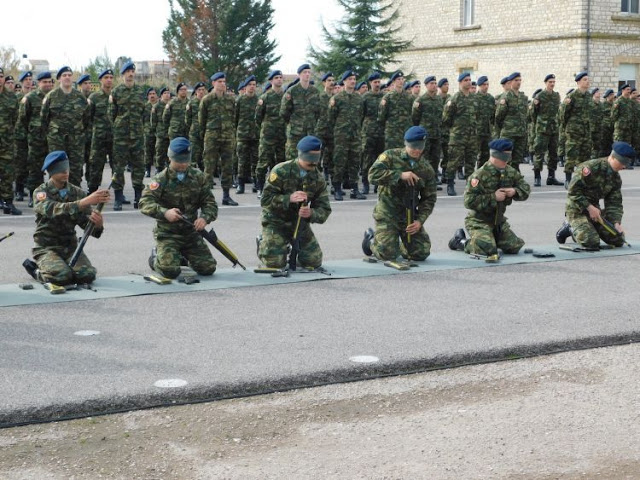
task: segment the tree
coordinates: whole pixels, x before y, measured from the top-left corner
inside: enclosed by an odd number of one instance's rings
[[[121,56],[117,58],[117,59],[114,66],[115,72],[117,74],[119,74],[120,70],[124,64],[125,64],[132,61],[131,57],[123,56]]]
[[[395,39],[402,27],[398,22],[399,13],[392,3],[382,0],[336,0],[346,12],[343,18],[334,28],[335,32],[331,32],[323,24],[323,36],[327,49],[323,50],[310,45],[308,53],[316,70],[320,72],[332,71],[337,75],[348,69],[353,69],[359,78],[363,78],[375,69],[385,75],[389,75],[394,70],[386,70],[398,63],[395,56],[409,47],[413,41],[406,41]]]
[[[0,46],[0,67],[2,67],[6,75],[12,74],[10,75],[16,76],[19,71],[20,59],[16,52],[15,47],[10,47]]]
[[[269,39],[269,33],[273,27],[271,0],[169,0],[171,10],[167,26],[163,32],[163,42],[164,48],[175,67],[181,80],[194,83],[206,79],[216,71],[226,71],[228,85],[235,85],[249,75],[254,74],[259,79],[265,78],[271,66],[281,58],[273,53],[278,42]]]
[[[106,69],[110,68],[115,70],[114,62],[110,58],[105,47],[103,54],[96,56],[94,60],[91,60],[87,67],[85,67],[83,71],[91,76],[92,81],[96,81],[100,73]]]

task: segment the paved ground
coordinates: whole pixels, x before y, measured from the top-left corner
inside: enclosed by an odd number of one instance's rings
[[[2,335],[0,353],[0,423],[8,424],[78,414],[83,415],[157,404],[218,398],[427,369],[435,367],[638,340],[637,302],[633,291],[638,281],[638,256],[585,260],[368,279],[327,281],[303,284],[107,300],[43,306],[1,308]],[[114,276],[131,271],[145,272],[153,222],[135,211],[112,212],[107,209],[107,229],[101,241],[90,240],[86,250],[101,275]],[[514,229],[531,245],[551,244],[562,219],[565,191],[560,186],[536,189],[529,202],[517,203],[507,213]],[[361,232],[370,225],[373,200],[341,202],[325,225],[315,228],[327,260],[360,257]],[[254,195],[237,196],[242,206],[221,208],[219,221],[214,224],[219,235],[248,266],[256,266],[254,237],[259,231],[259,209]],[[0,245],[0,284],[29,280],[20,263],[30,252],[33,218],[27,210],[22,218],[0,217],[0,233],[12,230],[17,234]],[[447,250],[446,244],[455,229],[461,226],[465,214],[461,197],[440,197],[434,215],[427,223],[435,254]],[[640,236],[640,216],[637,209],[640,186],[639,170],[624,173],[625,223],[631,239]],[[187,381],[182,388],[164,389],[153,385],[166,378]],[[352,356],[377,356],[377,363],[354,363]],[[75,333],[88,330],[101,332],[93,336],[80,336]],[[229,264],[217,254],[221,269]],[[531,181],[530,167],[524,167]]]

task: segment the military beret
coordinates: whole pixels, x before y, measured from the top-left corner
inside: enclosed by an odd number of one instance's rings
[[[337,82],[337,85],[342,87],[343,85],[344,87],[344,83],[341,79],[341,81]]]
[[[428,135],[427,131],[424,127],[420,126],[413,126],[405,131],[404,138],[405,142],[411,143],[418,142],[425,142]]]
[[[567,92],[566,95],[570,95],[573,91],[574,92],[575,89],[574,88],[570,88]]]
[[[521,75],[520,72],[514,72],[507,77],[507,81],[512,81],[517,78],[522,76]]]
[[[631,86],[627,83],[626,83],[621,86],[620,85],[619,91],[622,91],[627,88],[631,88]]]
[[[253,75],[251,75],[245,79],[244,83],[245,87],[251,82],[257,82],[256,77]]]
[[[151,92],[155,92],[155,88],[151,87],[147,89],[145,93],[145,96],[148,97]]]
[[[322,146],[321,140],[314,136],[309,135],[302,138],[297,144],[297,150],[304,153],[304,152],[317,151],[321,150]]]
[[[245,81],[241,81],[238,85],[237,89],[238,91],[239,92],[245,88],[246,88],[246,83]]]
[[[554,74],[549,74],[544,77],[544,81],[545,83],[549,80],[551,79],[555,79],[556,78]]]
[[[637,155],[635,151],[632,146],[625,142],[618,141],[613,143],[612,148],[612,155],[618,160],[626,166],[629,166],[635,159]]]
[[[390,79],[391,82],[395,81],[398,78],[403,78],[404,76],[402,72],[403,71],[395,71],[397,72],[393,73]]]
[[[533,92],[532,97],[535,98],[542,90],[543,89],[539,88],[537,89]]]
[[[374,70],[369,76],[367,80],[370,82],[374,80],[381,79],[381,75],[379,72],[375,71]]]
[[[58,70],[56,75],[56,79],[59,79],[62,74],[65,73],[72,73],[72,69],[68,66],[63,66]]]
[[[591,91],[590,94],[593,95],[599,91],[600,89],[598,87],[594,87]]]
[[[405,91],[409,89],[410,87],[410,82],[406,81],[405,81],[403,85],[403,88]]]
[[[503,85],[505,85],[509,80],[508,81],[508,77],[504,77],[500,80],[500,84]]]
[[[466,78],[471,76],[469,72],[464,72],[460,74],[459,74],[458,78],[458,82],[461,82]]]
[[[216,72],[210,77],[210,81],[214,82],[220,79],[226,79],[226,76],[224,72]]]
[[[32,78],[33,75],[31,71],[26,71],[19,75],[18,80],[21,82],[23,82],[25,78]]]
[[[169,91],[167,87],[163,87],[160,91],[159,94],[160,96],[164,93]]]
[[[607,89],[604,94],[603,97],[606,98],[610,95],[614,93],[615,92],[611,89]]]
[[[435,82],[436,81],[436,77],[432,75],[425,77],[423,84],[424,83],[425,85],[431,82]]]
[[[489,148],[500,152],[513,151],[513,145],[512,141],[508,139],[501,138],[492,140],[489,144]]]
[[[297,84],[299,83],[299,78],[296,78],[295,80],[290,83],[285,87],[285,91],[291,88]]]
[[[297,73],[300,74],[303,70],[310,69],[311,69],[310,65],[306,63],[301,65],[300,65],[297,70]]]
[[[356,90],[360,90],[362,87],[366,85],[366,82],[364,81],[362,81],[358,83],[355,88]]]
[[[487,81],[488,83],[488,77],[486,76],[480,76],[477,81],[477,85],[480,86],[484,85]]]
[[[187,84],[183,82],[181,82],[177,84],[176,88],[176,92],[177,92],[183,87],[187,88]]]
[[[189,163],[191,159],[191,144],[187,138],[183,137],[177,137],[170,141],[167,154],[170,160],[172,160],[178,163]]]
[[[114,73],[112,69],[105,69],[99,74],[98,78],[99,80],[103,78],[104,76],[109,75],[114,75]]]
[[[330,77],[334,77],[334,74],[332,72],[328,72],[321,76],[321,81],[324,82]]]
[[[440,88],[445,84],[449,83],[447,78],[441,78],[438,82],[437,86]]]
[[[37,75],[36,80],[39,81],[46,79],[51,79],[51,72],[47,71],[43,72],[42,72]]]
[[[414,80],[409,83],[409,88],[413,88],[415,86],[420,85],[420,84],[419,80]]]
[[[53,151],[48,154],[45,158],[41,171],[48,171],[50,175],[64,171],[69,170],[69,162],[67,154],[63,151]],[[66,161],[66,169],[65,167],[65,163]]]
[[[269,89],[273,88],[272,87],[271,83],[267,83],[263,89],[263,93],[266,93]]]
[[[272,80],[275,76],[282,76],[282,71],[278,70],[274,70],[269,73],[267,78],[268,80]]]
[[[389,88],[391,86],[392,82],[393,81],[389,80],[381,86],[383,87],[381,88]]]
[[[14,76],[9,75],[5,77],[5,81],[8,82],[13,82],[15,81],[13,77]]]
[[[194,85],[192,95],[196,92],[197,89],[202,88],[206,88],[206,86],[204,82],[199,82]]]
[[[579,81],[586,76],[588,76],[588,72],[581,72],[577,74],[576,73],[575,80],[577,82]]]
[[[210,93],[213,91],[213,86],[209,86],[211,87],[208,87],[207,92]]]
[[[353,76],[355,77],[357,75],[353,72],[354,71],[349,69],[344,72],[341,77],[341,81],[343,82],[350,77]]]
[[[632,94],[634,92],[638,90],[636,88],[632,88],[631,91]]]
[[[90,75],[86,74],[82,74],[78,79],[76,83],[78,84],[76,85],[80,85],[83,83],[87,81],[90,81]]]
[[[129,70],[134,70],[134,72],[136,68],[134,63],[132,61],[128,61],[121,67],[120,72],[121,75],[125,73],[125,72]]]

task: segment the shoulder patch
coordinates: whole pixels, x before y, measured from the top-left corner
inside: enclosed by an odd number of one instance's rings
[[[263,105],[264,102],[262,98],[260,98],[257,103],[259,104],[257,105]]]
[[[149,184],[149,188],[152,192],[160,187],[160,184],[158,182],[154,181]]]
[[[36,194],[36,200],[38,201],[42,201],[46,199],[47,197],[47,196],[46,192],[42,191]]]
[[[582,172],[583,176],[589,176],[591,173],[591,169],[590,171],[589,167],[585,166],[584,168],[583,166]]]
[[[287,100],[291,100],[292,96],[291,98],[291,94],[287,93],[285,96]]]
[[[275,172],[271,172],[269,176],[269,182],[271,183],[275,182],[278,178],[277,174]]]
[[[470,183],[473,188],[477,187],[479,184],[479,179],[477,178],[472,178]]]
[[[386,161],[388,157],[386,153],[382,153],[378,158],[379,159],[377,160]]]

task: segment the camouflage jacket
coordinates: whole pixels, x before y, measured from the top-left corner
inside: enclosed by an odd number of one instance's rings
[[[538,135],[556,135],[558,132],[558,113],[560,106],[560,97],[559,93],[554,91],[550,92],[546,90],[542,90],[533,101],[533,119],[535,123],[535,133]]]
[[[591,103],[590,124],[590,128],[594,147],[599,145],[602,127],[603,113],[604,112],[602,103],[598,101],[597,104],[593,99]]]
[[[500,137],[513,139],[526,136],[527,128],[527,122],[528,100],[524,93],[510,90],[498,102],[495,113],[495,123],[500,129]]]
[[[166,129],[168,138],[173,139],[177,137],[188,137],[188,130],[185,123],[185,114],[188,101],[186,98],[182,100],[177,97],[175,97],[168,102],[163,112],[163,124]]]
[[[194,96],[194,97],[190,99],[187,105],[185,112],[185,124],[189,134],[189,138],[192,143],[196,141],[201,141],[202,137],[201,137],[198,118],[198,114],[201,100]]]
[[[27,131],[22,122],[18,121],[15,126],[14,131],[14,141],[27,141]],[[30,91],[32,92],[24,93],[25,92],[15,93],[16,98],[19,103],[20,104],[25,97],[30,93],[37,90],[37,87]],[[44,99],[44,94],[43,97]]]
[[[11,152],[13,151],[14,136],[16,124],[18,116],[19,106],[19,102],[14,92],[12,92],[4,88],[0,89],[0,148],[5,149]]]
[[[163,114],[167,104],[160,100],[151,108],[150,125],[151,125],[150,130],[153,135],[158,139],[158,138],[162,139],[167,138],[167,129],[164,124],[163,119]]]
[[[320,115],[320,98],[318,90],[310,84],[306,90],[299,83],[288,89],[283,96],[280,111],[280,115],[288,125],[288,134],[292,136],[297,136],[314,135],[317,122]]]
[[[590,204],[600,209],[600,199],[604,200],[605,217],[613,223],[622,223],[623,211],[621,188],[622,182],[620,175],[611,168],[606,157],[590,160],[578,165],[569,185],[565,214],[569,217],[587,214],[587,208]]]
[[[76,224],[84,229],[88,225],[92,207],[80,208],[79,201],[86,196],[82,189],[69,183],[65,186],[67,193],[64,199],[60,194],[60,190],[54,186],[53,181],[49,181],[40,185],[34,192],[34,209],[36,225],[34,236],[36,247],[52,247],[75,248],[77,244],[77,236],[75,230]],[[102,228],[94,228],[92,236],[99,238],[103,232]]]
[[[471,94],[465,95],[461,92],[456,92],[452,98],[445,104],[443,112],[443,125],[449,129],[450,142],[460,142],[464,143],[476,136],[476,104],[474,96]]]
[[[319,93],[318,103],[319,101],[319,112],[318,119],[316,125],[316,135],[322,139],[326,139],[331,138],[333,131],[330,124],[329,115],[329,103],[332,95],[327,94],[324,90]]]
[[[508,165],[502,172],[489,161],[472,173],[467,182],[464,195],[464,207],[470,210],[467,217],[476,219],[494,226],[499,225],[507,219],[504,215],[507,206],[511,204],[513,200],[518,201],[524,201],[529,197],[530,187],[521,174],[514,168]],[[501,202],[496,201],[495,192],[500,188],[512,188],[516,189],[516,195]]]
[[[110,99],[110,113],[113,124],[113,132],[114,140],[137,140],[143,137],[144,132],[143,125],[143,115],[146,98],[145,93],[141,87],[135,84],[130,88],[123,84],[119,84],[112,92]]]
[[[191,166],[186,171],[186,177],[180,182],[177,177],[177,172],[169,167],[154,176],[151,181],[145,188],[142,194],[139,207],[141,213],[156,219],[157,224],[154,230],[156,239],[164,237],[189,235],[195,232],[193,227],[181,221],[171,223],[167,221],[164,215],[168,209],[177,208],[192,222],[199,216],[209,223],[217,219],[218,207],[207,180],[201,171]]]
[[[476,104],[477,112],[476,110],[477,126],[477,135],[481,137],[491,137],[491,131],[495,116],[496,104],[494,97],[490,94],[476,93]]]
[[[611,117],[614,127],[614,137],[616,140],[625,141],[630,143],[633,136],[635,112],[634,107],[634,100],[630,98],[620,97],[615,101],[611,110]]]
[[[145,137],[150,137],[155,136],[155,132],[152,131],[151,118],[151,112],[154,105],[148,101],[145,105],[143,112],[143,130]]]
[[[239,140],[245,140],[254,141],[259,138],[258,131],[258,127],[255,121],[255,113],[258,102],[258,96],[254,95],[250,96],[246,95],[242,95],[237,98],[235,102],[235,116],[236,138]]]
[[[20,102],[18,118],[18,122],[27,133],[30,138],[43,141],[44,133],[42,129],[42,121],[40,116],[43,100],[44,102],[45,94],[41,89],[37,89],[24,96]]]
[[[84,137],[84,133],[89,123],[89,106],[87,100],[82,93],[77,90],[71,90],[70,94],[65,94],[62,89],[58,87],[49,92],[44,98],[41,110],[41,118],[43,131],[49,136],[67,135]]]
[[[333,135],[336,140],[355,139],[360,139],[360,132],[363,114],[363,103],[362,96],[356,92],[349,93],[345,89],[330,99],[329,106],[329,121]]]
[[[112,127],[111,118],[108,113],[109,105],[109,95],[102,90],[91,94],[88,100],[89,104],[90,118],[90,122],[92,126],[92,140],[105,140],[112,139]]]
[[[384,130],[383,126],[378,119],[379,108],[380,102],[384,95],[382,92],[375,93],[369,91],[362,96],[363,104],[363,115],[362,132],[363,136],[374,138],[384,137]]]
[[[609,132],[609,135],[611,135],[613,131],[614,125],[611,117],[611,113],[613,104],[605,100],[602,104],[602,129]]]
[[[212,91],[202,99],[198,113],[199,125],[200,131],[204,138],[210,136],[217,140],[226,141],[233,140],[235,132],[235,124],[234,120],[235,108],[235,102],[234,97],[226,94],[218,97],[216,93]]]
[[[374,219],[378,221],[401,222],[406,222],[406,209],[411,207],[412,195],[413,193],[416,207],[415,219],[424,224],[433,211],[437,198],[436,174],[427,161],[422,157],[417,161],[409,156],[404,148],[398,148],[384,151],[374,163],[369,171],[369,181],[378,184],[378,200],[373,213]],[[410,187],[405,181],[401,180],[401,173],[411,171],[420,178],[414,188]]]
[[[282,91],[280,92],[271,89],[261,95],[257,103],[255,117],[260,130],[260,140],[266,142],[272,142],[276,140],[281,140],[285,138],[286,128],[284,120],[280,115],[280,109],[284,95]]]
[[[297,222],[299,205],[290,203],[290,195],[296,191],[306,191],[312,211],[309,223],[325,223],[331,212],[331,208],[326,183],[321,173],[316,169],[307,172],[303,179],[301,171],[296,159],[278,164],[272,169],[265,186],[261,200],[262,211],[261,218],[262,225],[291,226]]]
[[[439,139],[441,135],[442,114],[444,105],[441,97],[437,93],[433,95],[425,93],[413,102],[412,113],[412,121],[414,125],[419,125],[423,127],[427,130],[429,139]]]
[[[405,131],[413,125],[412,120],[412,115],[413,97],[404,94],[404,92],[398,92],[394,90],[384,95],[379,105],[378,114],[378,119],[380,123],[384,125],[385,131],[385,136],[387,136],[389,131],[398,132],[402,132],[402,136]]]
[[[563,112],[564,130],[567,136],[578,138],[590,139],[590,117],[592,98],[588,92],[583,93],[577,89],[565,98],[564,103],[565,107]]]

